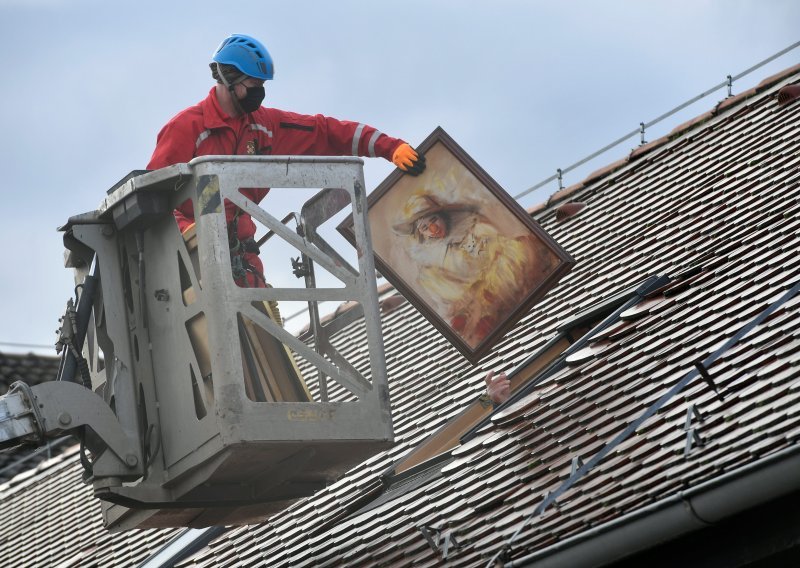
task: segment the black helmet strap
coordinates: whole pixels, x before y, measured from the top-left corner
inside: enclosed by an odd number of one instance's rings
[[[240,79],[232,83],[227,80],[219,63],[215,61],[214,63],[216,68],[217,74],[223,84],[229,91],[235,107],[240,114],[247,114],[241,106],[234,90],[235,84],[242,81],[247,77],[243,74]]]

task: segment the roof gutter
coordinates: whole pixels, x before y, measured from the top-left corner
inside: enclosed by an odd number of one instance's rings
[[[504,568],[531,566],[542,568],[570,566],[574,568],[603,566],[659,544],[714,524],[743,511],[800,489],[800,444],[691,488],[677,493],[665,499],[523,557],[498,564]]]

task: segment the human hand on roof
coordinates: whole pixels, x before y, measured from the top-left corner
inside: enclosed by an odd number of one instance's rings
[[[501,372],[499,375],[495,376],[493,371],[489,371],[485,377],[485,381],[489,397],[495,405],[503,404],[510,396],[511,385],[510,381],[507,377],[505,372]]]
[[[424,170],[426,166],[424,155],[420,154],[407,143],[404,143],[396,148],[392,156],[392,162],[400,169],[406,173],[415,176],[420,175]]]

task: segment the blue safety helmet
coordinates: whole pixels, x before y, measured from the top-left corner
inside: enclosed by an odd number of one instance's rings
[[[233,34],[224,40],[216,50],[212,59],[219,64],[226,64],[234,66],[245,75],[264,80],[272,80],[274,73],[274,65],[270,54],[261,42],[249,36],[241,34]]]

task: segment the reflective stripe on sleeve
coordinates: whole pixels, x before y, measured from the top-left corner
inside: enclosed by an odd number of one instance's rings
[[[200,133],[200,134],[196,140],[196,149],[199,149],[200,144],[211,135],[211,131],[207,129]]]
[[[352,146],[352,156],[358,156],[358,149],[360,140],[365,124],[361,123],[357,127],[353,137]]]
[[[248,127],[252,130],[257,130],[263,132],[268,136],[271,138],[273,137],[273,133],[263,125],[255,123],[250,123]]]
[[[369,141],[368,147],[369,157],[376,157],[375,150],[375,144],[377,140],[382,134],[379,130],[375,130]]]

